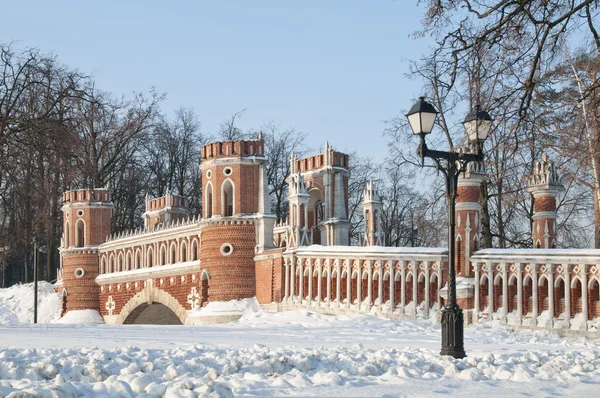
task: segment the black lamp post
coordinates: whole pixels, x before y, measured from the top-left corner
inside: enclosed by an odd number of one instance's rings
[[[459,175],[465,171],[469,162],[483,162],[483,144],[489,133],[492,120],[487,112],[480,110],[479,106],[468,114],[463,123],[469,144],[469,148],[465,151],[454,151],[450,152],[433,150],[428,149],[424,137],[431,132],[438,113],[430,103],[426,102],[423,96],[419,100],[406,115],[414,133],[420,136],[420,142],[417,152],[421,159],[421,166],[423,166],[425,157],[432,159],[437,169],[445,175],[448,210],[448,260],[449,264],[448,285],[448,299],[442,311],[441,327],[442,331],[442,344],[441,355],[449,355],[455,358],[463,358],[467,355],[464,350],[463,319],[463,313],[456,301],[455,239],[455,204],[457,193],[457,184]]]

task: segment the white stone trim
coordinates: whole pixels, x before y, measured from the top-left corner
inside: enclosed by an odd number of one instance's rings
[[[181,275],[200,271],[200,260],[192,261],[160,266],[158,265],[148,268],[143,268],[135,270],[116,272],[99,275],[95,280],[99,285],[121,282],[142,280],[143,279],[147,279]]]

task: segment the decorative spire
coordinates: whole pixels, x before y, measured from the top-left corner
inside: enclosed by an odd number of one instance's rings
[[[542,160],[539,160],[534,163],[534,167],[532,175],[529,178],[528,184],[531,188],[531,186],[541,185],[558,186],[562,186],[562,176],[559,175],[557,168],[554,161],[550,160],[546,152],[542,153]]]
[[[263,139],[263,135],[262,130],[259,130],[257,137],[257,140],[262,141]]]
[[[367,183],[364,190],[364,202],[381,202],[380,196],[377,189],[375,184],[371,178]]]

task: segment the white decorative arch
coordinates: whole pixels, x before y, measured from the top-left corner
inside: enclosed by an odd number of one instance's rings
[[[564,283],[565,283],[564,279],[562,275],[558,275],[560,276],[557,276],[554,282],[554,288],[559,287],[559,283],[562,281]]]
[[[169,249],[169,264],[173,264],[177,262],[177,252],[178,252],[176,243],[174,242],[172,242]]]
[[[548,283],[548,279],[546,275],[542,274],[539,279],[538,282],[538,286],[543,287],[541,286],[546,286],[546,283]]]
[[[135,251],[134,268],[136,269],[140,269],[142,261],[141,252],[140,248],[137,248]]]
[[[214,212],[214,189],[212,183],[209,181],[206,186],[206,201],[205,218],[210,218],[213,216]]]
[[[104,274],[107,273],[107,259],[105,253],[103,256],[102,254],[100,265],[100,274]]]
[[[508,284],[510,286],[516,284],[517,280],[517,278],[515,274],[513,274],[509,277]]]
[[[573,288],[575,287],[577,282],[579,282],[582,287],[583,287],[583,286],[579,277],[580,276],[576,276],[572,279],[571,284],[571,286],[569,287]]]
[[[198,258],[198,240],[196,239],[192,239],[191,248],[190,258],[192,261],[196,261]]]
[[[65,248],[69,248],[70,246],[70,225],[68,220],[65,225],[65,230],[64,228],[65,234]]]
[[[121,252],[119,252],[117,256],[117,272],[119,272],[123,271],[123,253]]]
[[[152,246],[148,247],[146,255],[146,265],[145,263],[146,268],[149,268],[154,266],[155,265],[154,256],[154,250]]]
[[[226,178],[221,185],[221,212],[222,216],[226,216],[226,207],[227,205],[225,199],[225,191],[227,184],[231,184],[231,202],[232,208],[231,215],[236,214],[235,201],[236,203],[236,193],[235,184],[230,178]]]
[[[162,243],[159,249],[159,253],[158,264],[159,265],[161,266],[166,264],[167,260],[167,248],[165,243]]]
[[[495,276],[494,281],[494,285],[501,285],[504,281],[503,275],[499,273]]]
[[[532,279],[531,275],[527,274],[523,279],[523,286],[529,286],[529,285],[532,280]]]
[[[479,284],[482,285],[486,283],[487,282],[489,282],[489,280],[488,276],[484,274],[480,279],[480,280]]]
[[[85,239],[86,231],[86,224],[84,220],[80,218],[75,224],[75,246],[78,247],[82,247],[86,246],[86,237]],[[79,225],[82,225],[81,231],[80,229]]]
[[[317,267],[316,266],[313,270],[313,275],[311,276],[315,277],[318,277],[319,273],[319,271]]]
[[[154,303],[159,303],[164,305],[174,312],[183,324],[185,324],[187,319],[187,312],[183,306],[170,294],[158,288],[144,288],[130,299],[123,307],[120,311],[115,321],[115,324],[123,324],[129,315],[139,306],[143,304]],[[150,296],[151,300],[148,299]]]
[[[390,278],[390,272],[388,271],[387,270],[384,274],[383,280],[386,281],[388,281]]]
[[[304,273],[303,277],[304,276],[310,276],[310,272],[308,268],[305,268]]]
[[[180,244],[179,255],[179,261],[182,262],[186,262],[188,259],[187,247],[187,243],[184,239]]]
[[[365,280],[368,279],[368,271],[366,270],[364,270],[362,274],[361,279]]]
[[[599,285],[600,287],[600,280],[596,277],[595,276],[591,278],[590,279],[588,283],[588,290],[594,289],[593,288],[593,282],[597,282]]]
[[[351,279],[358,279],[358,271],[356,270],[355,269],[352,273]]]
[[[109,257],[109,267],[108,265],[109,270],[108,272],[110,273],[115,272],[115,262],[114,253],[111,253]]]
[[[401,281],[401,272],[399,271],[397,271],[394,276],[394,280],[397,281]]]
[[[430,283],[436,282],[438,277],[437,273],[435,272],[433,272],[430,277]]]
[[[408,272],[405,276],[405,281],[407,282],[412,281],[413,276],[412,272]]]
[[[207,270],[205,268],[202,272],[201,276],[201,280],[208,281],[211,279],[209,274]]]
[[[376,272],[373,272],[372,276],[372,280],[379,280],[379,271],[374,271]]]
[[[420,283],[425,281],[425,275],[422,271],[420,274],[419,272],[418,281]]]

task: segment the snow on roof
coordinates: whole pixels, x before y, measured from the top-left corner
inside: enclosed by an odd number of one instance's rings
[[[413,247],[395,247],[373,246],[332,246],[312,245],[297,248],[289,250],[297,254],[308,255],[330,255],[351,256],[355,255],[380,256],[400,255],[408,257],[411,256],[419,257],[424,256],[447,256],[447,248]]]
[[[577,262],[577,259],[585,258],[586,260],[600,261],[600,249],[483,249],[473,253],[471,260],[488,259],[513,258],[517,257],[540,261],[551,260],[557,260],[569,262]]]

